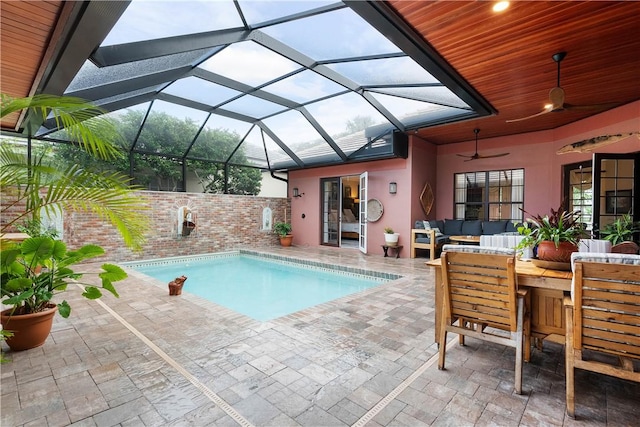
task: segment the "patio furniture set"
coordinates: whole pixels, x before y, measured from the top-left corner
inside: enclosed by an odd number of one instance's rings
[[[439,348],[439,368],[444,370],[447,347],[447,332],[459,333],[459,344],[464,345],[465,335],[514,347],[516,352],[514,389],[518,395],[522,393],[523,363],[529,360],[533,339],[541,348],[544,338],[565,344],[566,390],[566,406],[568,416],[575,417],[576,393],[574,383],[574,369],[582,369],[640,383],[640,255],[609,253],[593,253],[577,252],[572,254],[571,265],[572,271],[557,271],[538,267],[529,262],[518,259],[513,249],[476,246],[444,245],[441,259],[428,261],[426,265],[435,268],[436,286],[435,333]]]

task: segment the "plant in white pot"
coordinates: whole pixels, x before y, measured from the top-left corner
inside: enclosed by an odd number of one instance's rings
[[[397,246],[398,244],[399,237],[399,233],[395,233],[393,229],[390,227],[385,227],[384,229],[385,245],[388,246]]]

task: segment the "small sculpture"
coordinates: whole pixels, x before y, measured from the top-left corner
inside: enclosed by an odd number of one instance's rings
[[[187,277],[183,275],[183,276],[178,277],[173,281],[169,282],[168,286],[169,288],[169,295],[173,296],[174,295],[181,295],[183,286],[185,281],[187,280]]]

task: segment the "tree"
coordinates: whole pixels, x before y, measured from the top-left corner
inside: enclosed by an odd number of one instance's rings
[[[182,171],[181,159],[201,126],[189,119],[182,120],[163,112],[152,112],[147,118],[137,140],[133,154],[134,182],[148,189],[159,189],[167,191],[176,191],[181,187]],[[237,133],[226,130],[205,128],[198,136],[197,140],[188,153],[190,157],[210,160],[187,160],[187,168],[195,172],[203,181],[203,191],[214,193],[222,193],[224,189],[224,164],[234,152],[241,139]],[[257,168],[229,166],[228,192],[232,194],[259,194],[261,174]],[[130,167],[128,159],[115,159],[105,163],[62,146],[57,155],[61,161],[77,163],[102,170],[106,168],[129,174]],[[127,152],[137,136],[143,119],[143,111],[129,110],[123,114],[111,116],[127,144],[121,149]],[[233,156],[234,163],[247,163],[244,152],[241,147]]]
[[[355,116],[354,118],[347,121],[346,126],[346,134],[352,134],[366,129],[369,127],[374,125],[374,121],[372,117],[366,116]]]

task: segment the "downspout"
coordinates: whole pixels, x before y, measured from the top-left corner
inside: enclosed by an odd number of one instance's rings
[[[261,134],[265,156],[267,162],[267,166],[269,167],[270,176],[275,179],[278,180],[285,182],[288,184],[288,179],[287,179],[274,175],[274,171],[271,168],[270,161],[264,137],[264,133],[261,127]],[[287,175],[288,177],[288,172]]]
[[[289,182],[288,179],[287,179],[274,175],[274,171],[270,169],[269,170],[271,177],[277,180],[280,180],[287,183]]]

